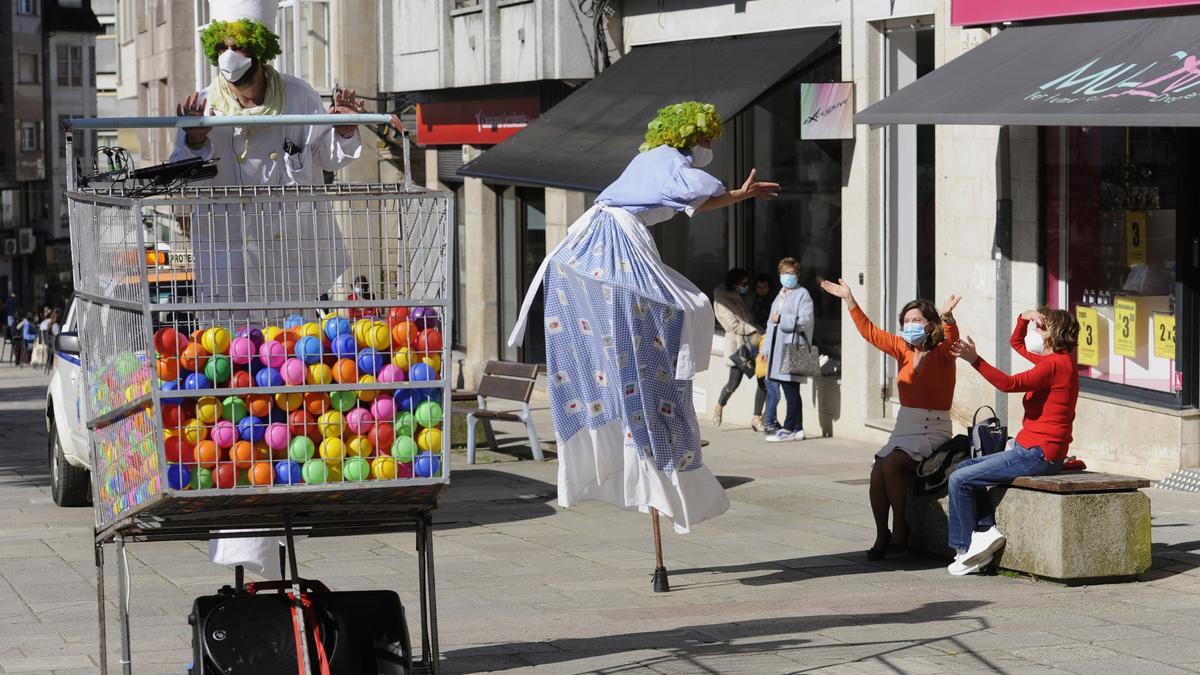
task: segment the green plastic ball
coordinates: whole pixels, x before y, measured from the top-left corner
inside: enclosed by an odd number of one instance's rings
[[[415,455],[419,453],[419,448],[417,442],[410,436],[403,436],[396,438],[391,449],[391,454],[398,462],[405,463],[411,463]]]
[[[354,408],[358,403],[356,392],[352,391],[336,391],[330,393],[330,399],[332,407],[340,412],[345,413]]]
[[[366,460],[360,457],[353,457],[346,460],[343,466],[343,479],[348,482],[359,482],[367,480],[370,476],[370,465]]]
[[[298,436],[291,439],[288,450],[290,458],[299,463],[304,463],[313,458],[316,451],[315,445],[311,439],[306,436]]]
[[[141,366],[136,356],[131,352],[126,351],[117,356],[114,364],[117,374],[123,378],[127,377],[137,370]]]
[[[211,489],[215,485],[212,473],[210,469],[201,467],[192,472],[191,480],[189,485],[191,489],[197,490],[202,489]]]
[[[325,483],[329,477],[328,467],[325,461],[318,459],[310,459],[303,464],[302,471],[302,476],[305,483],[311,484]]]
[[[402,411],[395,416],[394,430],[397,438],[406,436],[410,437],[414,436],[416,424],[415,418],[412,412],[406,411]]]
[[[228,396],[222,402],[222,418],[236,424],[249,413],[247,407],[242,398],[235,396]]]
[[[222,384],[228,381],[232,374],[232,364],[229,357],[225,355],[219,354],[211,357],[205,367],[204,372],[208,379],[217,384]]]
[[[418,406],[415,412],[415,420],[420,426],[428,428],[433,427],[441,423],[443,416],[443,411],[440,405],[434,401],[425,401]]]

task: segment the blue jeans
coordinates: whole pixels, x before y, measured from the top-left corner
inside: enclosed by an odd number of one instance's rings
[[[995,525],[993,506],[986,491],[988,487],[1008,483],[1017,477],[1051,475],[1059,473],[1062,467],[1062,459],[1052,463],[1045,460],[1041,447],[1025,448],[1014,442],[1011,450],[977,458],[971,458],[961,461],[950,476],[948,492],[949,500],[949,546],[957,551],[969,548],[972,534],[977,528],[986,529]]]
[[[768,377],[766,381],[767,396],[766,401],[766,409],[763,421],[766,427],[778,427],[779,425],[777,414],[777,410],[781,397],[778,383]]]

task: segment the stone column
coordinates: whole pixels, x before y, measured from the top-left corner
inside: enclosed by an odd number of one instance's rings
[[[552,250],[565,238],[567,230],[588,208],[584,193],[553,188],[545,188],[546,246],[547,253]]]
[[[465,239],[459,252],[462,257],[466,284],[464,309],[470,314],[465,337],[466,359],[464,363],[465,377],[469,386],[477,386],[487,361],[498,358],[501,338],[498,311],[499,296],[497,278],[497,222],[498,200],[495,192],[480,179],[467,177],[464,186],[464,199]],[[464,159],[468,161],[482,154],[480,150],[471,146],[464,146]]]

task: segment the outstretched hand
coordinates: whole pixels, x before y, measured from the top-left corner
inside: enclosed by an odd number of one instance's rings
[[[954,343],[951,347],[951,354],[956,357],[973,364],[979,359],[975,344],[970,336],[965,336]]]
[[[365,106],[361,98],[357,97],[354,89],[339,89],[334,92],[333,103],[329,110],[329,114],[358,114],[364,112]],[[335,131],[343,137],[348,138],[353,136],[357,131],[357,125],[339,125],[334,127]]]
[[[842,299],[846,299],[852,296],[851,289],[840,277],[836,283],[828,280],[821,280],[820,285],[823,290],[831,295]]]
[[[941,311],[942,315],[952,314],[954,310],[961,301],[961,296],[957,294],[951,294],[943,304]]]
[[[177,105],[176,113],[177,117],[194,116],[204,116],[207,100],[203,98],[200,92],[194,92],[181,103]],[[204,143],[212,127],[190,127],[185,130],[186,141],[194,146]],[[210,110],[208,115],[215,115],[215,111]]]
[[[756,169],[752,169],[746,180],[738,191],[741,198],[772,198],[778,196],[780,184],[772,182],[762,182],[756,181]]]

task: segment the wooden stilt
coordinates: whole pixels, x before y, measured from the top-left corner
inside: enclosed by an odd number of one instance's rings
[[[659,521],[659,513],[656,508],[651,508],[650,512],[652,520],[652,526],[655,548],[655,561],[656,565],[653,577],[653,591],[659,593],[670,591],[667,573],[663,561],[661,535]]]

